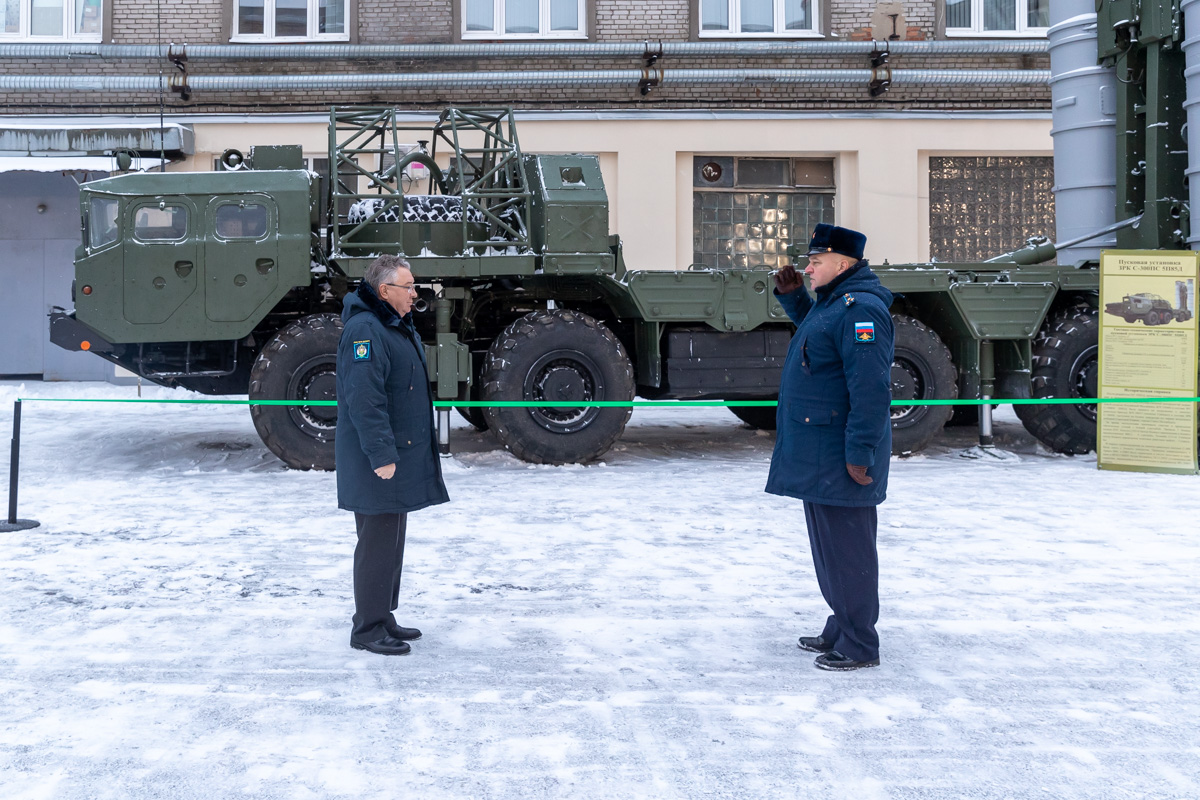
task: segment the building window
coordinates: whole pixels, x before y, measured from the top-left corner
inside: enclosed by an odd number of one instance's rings
[[[349,39],[347,23],[348,0],[234,0],[234,15],[232,41],[298,41],[321,40],[345,41]]]
[[[936,261],[973,262],[996,256],[1021,247],[1030,236],[1038,235],[1055,236],[1054,169],[1052,157],[960,157],[929,157],[930,255]]]
[[[779,158],[744,158],[728,156],[694,156],[693,204],[694,262],[713,268],[742,267],[778,267],[786,263],[786,248],[793,242],[807,242],[813,227],[820,222],[833,223],[835,191],[833,161],[829,159]]]
[[[585,11],[585,0],[463,0],[463,28],[462,35],[464,39],[480,38],[493,39],[586,38]]]
[[[817,17],[818,0],[699,0],[699,37],[810,37],[820,35]]]
[[[946,0],[946,36],[985,36],[992,37],[1015,36],[1045,36],[1049,23],[1049,0]]]
[[[0,40],[13,39],[40,41],[73,41],[100,42],[102,37],[103,0],[0,0]]]

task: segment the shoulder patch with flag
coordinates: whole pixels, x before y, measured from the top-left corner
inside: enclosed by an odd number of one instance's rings
[[[875,342],[875,334],[873,322],[855,322],[855,338],[857,342],[862,343]]]
[[[363,361],[370,360],[371,344],[370,340],[353,341],[353,356],[355,361]]]

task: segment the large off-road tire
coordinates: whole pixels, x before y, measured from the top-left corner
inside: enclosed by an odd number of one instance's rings
[[[554,400],[629,401],[634,397],[633,369],[621,343],[602,323],[584,314],[568,310],[532,311],[509,325],[490,346],[482,369],[481,398],[486,401],[550,401]],[[588,462],[606,453],[621,434],[631,414],[631,407],[591,408],[567,407],[551,408],[485,407],[484,418],[501,443],[520,459],[534,463],[555,464]]]
[[[1046,322],[1033,346],[1033,362],[1031,376],[1032,398],[1096,397],[1098,386],[1098,313],[1093,309],[1079,305],[1056,314]],[[1068,454],[1084,454],[1096,448],[1096,406],[1067,404],[1034,405],[1017,404],[1016,411],[1025,428],[1052,451]]]
[[[891,370],[893,400],[949,400],[958,398],[957,373],[948,349],[936,333],[917,320],[907,316],[896,314],[892,316],[895,332],[895,352]],[[953,406],[895,406],[891,408],[892,428],[892,452],[899,455],[922,450],[941,432],[953,413]]]
[[[341,320],[335,315],[323,314],[306,317],[283,327],[258,354],[251,371],[249,393],[251,400],[336,400],[336,357],[342,326]],[[291,468],[333,470],[335,465],[334,440],[337,416],[337,406],[291,406],[251,405],[252,420],[260,436],[269,449]]]
[[[741,406],[728,406],[729,410],[739,419],[751,427],[760,430],[777,430],[777,407]]]

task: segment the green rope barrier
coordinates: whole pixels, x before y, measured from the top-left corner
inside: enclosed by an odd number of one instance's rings
[[[644,408],[651,407],[775,407],[779,404],[773,400],[664,400],[602,401],[477,401],[437,400],[432,403],[435,408],[597,408],[622,407]],[[1200,397],[1140,397],[1136,398],[1009,398],[930,400],[893,400],[890,405],[899,407],[925,406],[1042,405],[1132,403],[1200,402]],[[338,405],[336,401],[265,400],[118,398],[18,398],[20,402],[188,404],[332,407]]]

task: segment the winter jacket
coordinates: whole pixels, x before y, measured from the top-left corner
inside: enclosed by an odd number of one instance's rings
[[[403,318],[379,298],[365,281],[357,291],[344,297],[343,328],[337,358],[336,373],[338,408],[335,448],[339,508],[366,514],[405,513],[449,501],[441,473],[430,388],[423,347],[411,321],[411,314]],[[384,481],[373,470],[393,463],[397,466],[393,478]]]
[[[777,436],[766,491],[826,505],[859,507],[877,505],[885,500],[891,445],[890,406],[890,374],[895,338],[889,310],[892,296],[863,260],[817,290],[815,302],[803,287],[787,294],[775,293],[782,307],[797,325],[783,369],[777,413]],[[846,464],[865,465],[873,482],[865,487],[855,483],[847,473]]]

